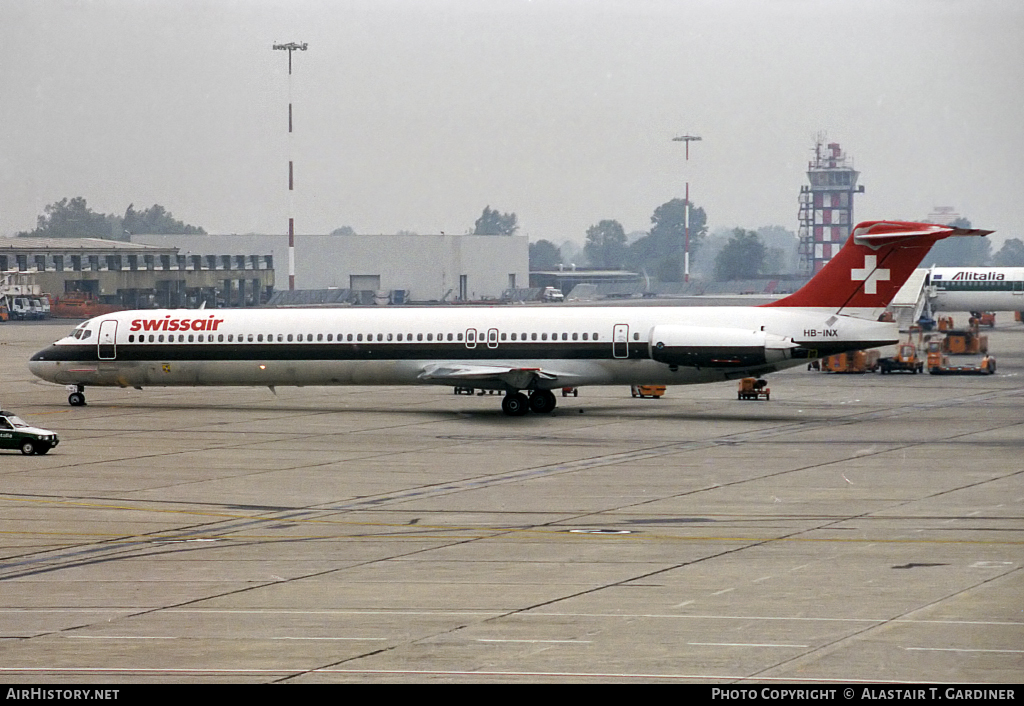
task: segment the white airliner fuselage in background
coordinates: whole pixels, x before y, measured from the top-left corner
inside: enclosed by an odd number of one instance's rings
[[[859,225],[838,255],[800,291],[772,304],[756,307],[432,307],[414,308],[143,310],[104,315],[84,322],[70,335],[32,357],[29,369],[44,380],[75,386],[68,402],[83,405],[85,386],[276,386],[433,384],[505,391],[502,407],[509,416],[555,409],[554,389],[568,386],[650,384],[682,385],[757,376],[805,363],[809,359],[838,352],[898,342],[896,326],[875,320],[936,240],[951,236],[988,234],[982,231],[918,223],[870,222]]]
[[[1000,311],[1024,311],[1024,268],[1006,267],[932,267],[928,272],[925,283],[929,306],[932,312],[966,311],[971,312]]]

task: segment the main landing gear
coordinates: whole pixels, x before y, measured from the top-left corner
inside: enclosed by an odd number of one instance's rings
[[[72,391],[68,398],[68,401],[71,406],[85,406],[86,402],[83,385],[70,385],[66,388]]]
[[[531,411],[542,414],[552,413],[556,406],[556,397],[550,390],[535,390],[528,397],[521,392],[509,392],[502,398],[502,411],[509,416],[522,416]]]

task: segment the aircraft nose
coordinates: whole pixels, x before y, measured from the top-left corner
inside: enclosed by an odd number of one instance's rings
[[[28,363],[28,368],[32,374],[44,380],[53,381],[55,375],[57,371],[57,364],[54,360],[54,356],[50,355],[51,348],[48,348],[38,352],[31,357]]]

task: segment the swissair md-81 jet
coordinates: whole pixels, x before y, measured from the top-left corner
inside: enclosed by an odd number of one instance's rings
[[[38,378],[70,386],[69,404],[84,405],[86,386],[292,386],[429,384],[503,391],[502,410],[509,415],[552,412],[557,401],[552,390],[568,386],[653,384],[676,385],[706,383],[762,375],[836,353],[898,342],[897,325],[876,320],[934,243],[945,237],[987,235],[990,231],[912,222],[871,221],[859,224],[839,253],[799,291],[765,306],[683,307],[485,307],[298,309],[141,310],[102,315],[82,323],[69,335],[31,357],[29,368]]]

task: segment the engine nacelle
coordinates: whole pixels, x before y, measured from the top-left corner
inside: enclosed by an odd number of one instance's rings
[[[789,339],[760,331],[755,331],[732,328],[679,325],[660,325],[652,328],[650,340],[651,357],[656,361],[671,365],[706,368],[742,368],[762,366],[790,358],[792,349],[798,347]]]

